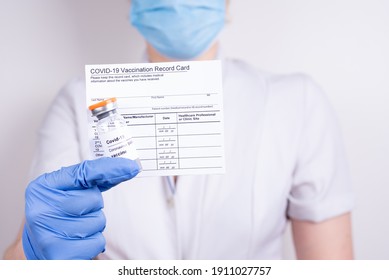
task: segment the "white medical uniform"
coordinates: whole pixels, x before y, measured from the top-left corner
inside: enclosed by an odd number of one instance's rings
[[[300,74],[284,75],[275,75],[263,73],[240,61],[223,59],[225,125],[226,173],[221,175],[179,176],[174,191],[170,190],[166,177],[136,178],[104,193],[105,213],[108,222],[104,234],[107,242],[106,251],[99,258],[128,259],[282,259],[282,236],[289,218],[319,222],[350,211],[353,204],[353,197],[340,134],[336,119],[327,99],[319,88],[309,77]],[[37,153],[33,167],[34,176],[90,158],[87,135],[85,92],[85,82],[80,78],[66,85],[53,102],[40,132]]]

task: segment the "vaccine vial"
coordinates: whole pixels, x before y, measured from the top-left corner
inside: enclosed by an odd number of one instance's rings
[[[104,152],[104,156],[111,157],[125,157],[137,161],[140,168],[142,168],[137,150],[134,145],[130,131],[124,119],[117,111],[117,98],[111,98],[89,106],[92,116],[97,118],[96,129]]]

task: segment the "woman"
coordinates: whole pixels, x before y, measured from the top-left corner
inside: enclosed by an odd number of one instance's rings
[[[85,84],[83,80],[74,80],[61,91],[54,102],[41,129],[39,147],[33,168],[35,176],[65,166],[74,165],[40,177],[32,182],[26,192],[26,222],[17,240],[7,251],[6,258],[51,259],[109,258],[116,259],[278,259],[282,257],[282,238],[287,222],[291,221],[297,257],[301,259],[349,259],[353,257],[350,218],[353,200],[339,129],[332,110],[322,91],[309,77],[299,74],[275,75],[258,71],[244,62],[224,58],[219,49],[218,37],[224,25],[227,4],[222,0],[185,0],[181,1],[161,0],[133,0],[131,4],[130,20],[146,40],[148,61],[153,62],[180,60],[202,60],[221,59],[223,64],[226,175],[212,175],[181,176],[173,179],[161,177],[131,179],[139,172],[136,164],[118,159],[106,159],[84,162],[89,156],[84,102]],[[106,190],[123,181],[120,186],[103,193],[105,217],[102,213],[103,201],[100,191]]]

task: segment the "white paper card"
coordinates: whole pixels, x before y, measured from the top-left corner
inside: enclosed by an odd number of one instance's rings
[[[86,65],[86,102],[88,106],[108,98],[117,97],[118,111],[125,119],[128,127],[131,132],[135,146],[139,154],[143,170],[138,176],[167,176],[193,174],[212,174],[225,172],[223,111],[221,62],[217,60],[209,61],[127,64],[93,65]],[[88,111],[89,133],[90,147],[93,158],[103,156],[99,139],[96,130],[96,120]]]

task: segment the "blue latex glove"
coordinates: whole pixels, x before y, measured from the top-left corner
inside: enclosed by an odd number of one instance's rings
[[[103,205],[102,191],[106,191],[112,187],[137,175],[139,171],[139,167],[135,161],[123,158],[101,158],[96,160],[86,161],[73,166],[66,167],[54,172],[42,175],[30,183],[26,190],[26,203],[25,207],[26,219],[22,237],[24,253],[27,259],[92,259],[105,250],[105,240],[102,233],[106,224],[105,216],[102,211]]]

